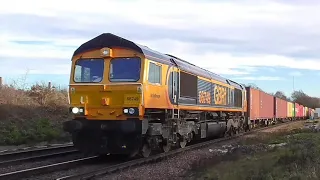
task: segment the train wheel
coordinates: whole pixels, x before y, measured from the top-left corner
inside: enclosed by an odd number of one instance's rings
[[[142,148],[141,151],[141,155],[144,157],[149,157],[151,153],[151,150],[148,144],[145,143]]]
[[[236,134],[240,134],[242,132],[242,128],[238,127],[236,130]]]
[[[233,126],[231,125],[227,131],[226,132],[227,138],[228,136],[231,137],[235,135],[235,130]]]
[[[233,134],[230,136],[234,136],[237,135],[237,130],[238,128],[232,126],[231,130],[231,134]]]
[[[128,156],[129,158],[133,158],[139,154],[139,148],[135,148]]]
[[[162,148],[163,152],[167,152],[171,150],[171,143],[167,143],[169,142],[167,140],[164,140],[163,144],[162,142]]]
[[[187,140],[185,138],[181,138],[179,142],[179,144],[181,148],[185,148],[186,144],[187,144]]]
[[[230,129],[228,129],[225,131],[225,135],[223,136],[227,137],[231,136],[230,131]]]

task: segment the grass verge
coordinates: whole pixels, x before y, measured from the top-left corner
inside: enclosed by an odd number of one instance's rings
[[[272,134],[264,134],[260,136],[252,138],[248,138],[240,144],[240,151],[234,151],[219,158],[219,160],[214,162],[207,162],[205,167],[198,167],[192,171],[196,172],[194,176],[190,179],[201,179],[224,180],[307,180],[320,179],[320,134],[309,130],[296,130],[289,132],[280,132]],[[264,144],[264,150],[255,151],[254,153],[248,153],[248,150],[243,151],[244,147],[253,149]],[[280,144],[281,142],[282,146],[273,146],[276,144]]]

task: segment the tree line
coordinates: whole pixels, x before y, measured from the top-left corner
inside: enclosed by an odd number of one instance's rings
[[[274,95],[274,96],[290,101],[292,101],[311,108],[319,108],[320,106],[320,98],[316,97],[313,97],[308,95],[301,90],[297,91],[295,91],[292,93],[290,98],[286,96],[285,95],[282,91],[277,91]]]

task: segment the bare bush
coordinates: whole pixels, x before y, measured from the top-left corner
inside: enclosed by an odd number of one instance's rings
[[[17,81],[13,81],[13,83],[9,85],[2,85],[0,89],[0,134],[3,134],[0,138],[0,144],[17,144],[38,141],[43,141],[62,138],[60,137],[66,134],[62,131],[61,124],[62,122],[69,119],[68,106],[68,97],[66,89],[57,89],[54,87],[49,86],[45,83],[37,83],[33,85],[28,90],[24,79]]]
[[[39,105],[47,107],[57,106],[63,106],[67,105],[68,101],[67,91],[65,90],[57,90],[53,87],[49,86],[44,83],[38,84],[38,82],[35,86],[34,84],[29,91],[27,91],[29,97],[33,98],[35,102],[37,102]]]

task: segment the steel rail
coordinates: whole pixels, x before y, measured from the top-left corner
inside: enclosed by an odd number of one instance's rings
[[[89,157],[81,158],[69,161],[62,162],[60,163],[56,163],[48,165],[41,166],[33,168],[25,169],[7,173],[1,174],[0,175],[0,179],[8,180],[25,178],[28,177],[41,174],[50,173],[50,172],[63,170],[75,167],[81,164],[87,163],[95,160],[99,157],[97,156],[93,156]]]
[[[28,162],[39,160],[44,160],[49,158],[58,157],[64,156],[77,153],[81,153],[77,150],[72,150],[66,149],[68,150],[61,151],[45,154],[35,156],[27,157],[17,158],[4,161],[1,161],[0,163],[0,167],[9,166],[15,165],[23,163]],[[63,150],[62,148],[61,150]]]
[[[11,164],[9,163],[14,164],[20,160],[21,161],[26,161],[34,159],[45,158],[45,156],[51,157],[49,156],[54,156],[58,153],[62,153],[65,154],[74,153],[77,151],[73,144],[69,144],[67,145],[62,145],[49,147],[39,148],[34,149],[22,150],[10,152],[1,153],[0,156],[0,166],[2,166],[6,164],[6,163]]]

